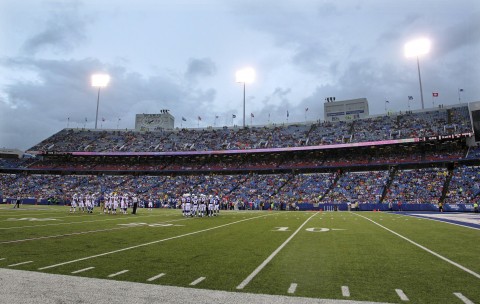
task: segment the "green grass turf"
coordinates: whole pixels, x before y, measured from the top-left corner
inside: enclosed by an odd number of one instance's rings
[[[475,272],[480,274],[480,231],[439,222],[394,214],[375,212],[254,212],[250,211],[222,212],[219,218],[183,218],[179,210],[140,210],[138,215],[102,215],[96,210],[94,214],[70,214],[65,207],[24,206],[21,210],[14,210],[5,205],[0,205],[0,260],[0,267],[107,279],[110,274],[125,270],[130,270],[111,279],[146,283],[188,287],[190,283],[200,277],[206,277],[195,288],[237,291],[237,286],[309,219],[305,225],[291,240],[242,290],[246,292],[285,295],[291,283],[299,284],[293,296],[342,299],[341,286],[348,286],[351,294],[349,299],[401,303],[395,289],[403,290],[412,303],[462,303],[452,294],[458,291],[475,303],[480,303],[480,279],[446,262],[367,220],[372,220]],[[76,274],[70,272],[88,267],[96,268]],[[161,273],[166,274],[150,283],[146,280]],[[7,265],[33,260],[32,263],[11,267]],[[40,270],[41,268],[66,262],[66,264]],[[277,227],[289,227],[284,232]],[[329,228],[321,233],[320,228]]]

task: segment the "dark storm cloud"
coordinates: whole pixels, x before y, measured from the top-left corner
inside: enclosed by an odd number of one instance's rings
[[[209,111],[211,103],[216,98],[216,91],[212,89],[198,89],[184,84],[180,77],[159,74],[147,77],[129,71],[123,66],[106,64],[96,59],[70,60],[49,60],[24,58],[11,58],[1,61],[2,66],[15,71],[23,71],[36,74],[35,81],[18,81],[5,87],[4,91],[5,97],[0,102],[0,110],[3,114],[20,118],[15,120],[2,120],[0,124],[1,130],[10,130],[0,135],[0,141],[12,143],[12,146],[26,149],[66,127],[83,127],[87,118],[86,128],[94,127],[97,93],[97,89],[90,86],[90,77],[93,72],[103,71],[110,74],[112,78],[108,87],[102,89],[100,94],[99,123],[104,117],[103,128],[116,128],[118,118],[121,118],[120,128],[133,128],[134,114],[145,113],[159,113],[161,109],[170,109],[173,115],[179,118],[200,115]],[[34,130],[19,137],[18,130],[24,129],[25,124]]]
[[[23,53],[33,55],[39,52],[47,50],[56,53],[67,52],[71,51],[77,46],[82,44],[86,39],[86,31],[87,25],[91,22],[90,18],[81,14],[79,8],[81,6],[80,2],[75,1],[68,3],[56,3],[50,4],[53,8],[47,20],[42,24],[37,27],[38,31],[26,40],[22,47]]]
[[[196,80],[200,77],[204,77],[213,76],[216,74],[217,69],[215,63],[209,58],[203,58],[201,59],[193,58],[189,60],[187,70],[185,74],[185,77],[190,80]]]

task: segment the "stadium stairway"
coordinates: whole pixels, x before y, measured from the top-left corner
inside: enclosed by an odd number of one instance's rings
[[[446,178],[445,182],[443,186],[441,197],[439,199],[438,203],[444,203],[446,196],[448,192],[449,186],[454,173],[453,171],[453,167],[448,169],[448,174]]]
[[[380,203],[383,203],[384,200],[386,195],[387,195],[388,190],[390,187],[393,181],[398,170],[398,168],[396,167],[391,167],[388,180],[383,189],[380,201]]]

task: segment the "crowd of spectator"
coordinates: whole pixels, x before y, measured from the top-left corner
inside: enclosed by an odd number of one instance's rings
[[[65,129],[46,139],[28,150],[33,151],[56,152],[90,151],[99,152],[164,152],[259,149],[264,148],[280,148],[325,145],[410,138],[420,138],[445,135],[468,133],[472,132],[469,114],[467,105],[448,108],[444,108],[423,112],[413,112],[362,119],[349,122],[321,122],[310,124],[292,124],[288,125],[241,128],[222,128],[162,130],[153,132],[135,131],[131,130],[119,131],[76,129]]]
[[[3,198],[29,198],[37,200],[52,198],[64,202],[70,201],[74,193],[95,193],[98,198],[107,193],[135,193],[142,200],[151,200],[160,205],[174,206],[183,194],[188,193],[195,195],[218,195],[222,200],[222,204],[234,203],[239,208],[261,209],[266,204],[273,204],[277,207],[284,205],[299,205],[305,203],[317,204],[322,203],[395,203],[422,203],[437,204],[441,199],[444,187],[446,187],[445,202],[450,204],[471,202],[478,200],[480,191],[480,179],[479,168],[475,166],[462,166],[450,171],[444,168],[433,168],[355,172],[301,173],[260,174],[256,173],[223,175],[219,174],[179,175],[152,176],[146,175],[75,175],[29,174],[25,173],[13,174],[0,174],[0,192]],[[450,184],[446,179],[451,174]]]

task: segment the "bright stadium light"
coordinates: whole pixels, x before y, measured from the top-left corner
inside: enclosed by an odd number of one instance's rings
[[[421,78],[419,59],[419,56],[424,55],[429,53],[431,47],[431,43],[429,39],[423,38],[418,38],[420,39],[413,40],[405,44],[404,49],[405,55],[407,58],[416,57],[417,59],[417,64],[419,80],[421,100],[422,109],[424,109],[424,105],[423,92]]]
[[[236,82],[239,83],[243,83],[243,128],[245,128],[245,91],[246,83],[251,83],[254,81],[255,77],[255,72],[253,68],[249,67],[247,67],[236,72]]]
[[[110,76],[106,74],[95,74],[91,76],[91,83],[92,87],[98,87],[97,104],[96,110],[95,129],[97,129],[98,116],[99,102],[100,90],[102,87],[106,87],[110,81]]]

